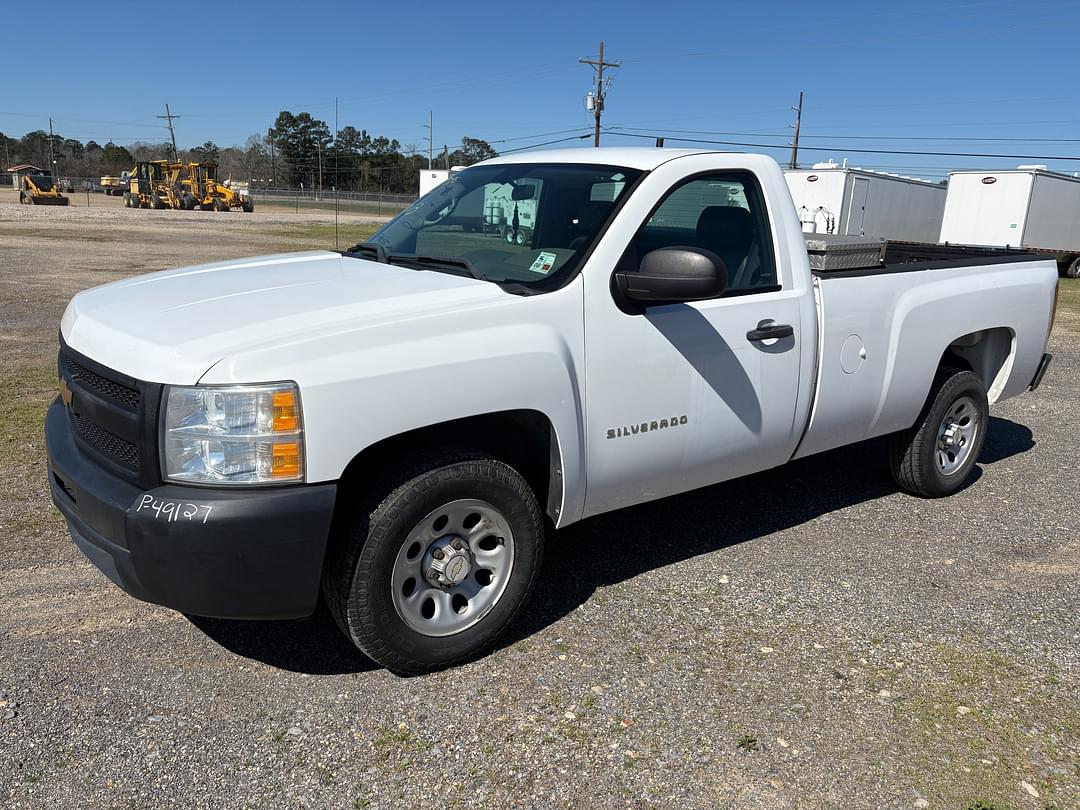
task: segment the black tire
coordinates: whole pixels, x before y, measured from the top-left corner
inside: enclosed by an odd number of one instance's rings
[[[193,196],[189,195],[185,195],[182,199],[182,210],[194,210],[196,202]]]
[[[223,200],[219,198],[215,198],[212,205],[214,211],[220,212],[224,212],[228,211],[228,207]]]
[[[242,208],[243,212],[250,213],[254,211],[254,200],[248,199],[242,204]]]
[[[436,451],[386,479],[381,486],[374,487],[367,505],[358,505],[336,524],[323,575],[323,592],[328,608],[343,631],[367,656],[397,674],[415,675],[453,666],[489,652],[516,617],[532,590],[541,566],[545,525],[536,497],[522,476],[509,466],[483,454],[465,450]],[[459,499],[479,499],[491,505],[504,516],[512,532],[514,554],[504,589],[485,613],[470,626],[451,635],[434,636],[421,633],[409,626],[396,609],[391,581],[395,563],[410,533],[435,511]]]
[[[985,386],[980,377],[971,371],[946,366],[938,371],[927,401],[914,426],[891,436],[889,450],[890,468],[894,482],[902,489],[917,496],[931,498],[947,496],[962,488],[971,475],[981,453],[989,426],[989,410]],[[949,447],[943,446],[940,436],[949,416],[963,405],[959,426],[967,418],[967,426],[974,422],[973,433],[962,446],[964,456],[955,469],[947,471],[942,465],[956,463]]]

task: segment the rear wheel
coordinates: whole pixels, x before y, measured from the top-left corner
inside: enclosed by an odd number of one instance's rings
[[[890,436],[890,463],[893,479],[901,489],[923,497],[939,497],[949,495],[960,489],[971,475],[984,444],[989,423],[989,411],[985,387],[981,379],[971,371],[954,368],[944,368],[939,371],[927,402],[915,426]]]
[[[242,208],[243,212],[249,213],[254,211],[254,201],[250,199],[246,199],[242,204]]]
[[[1076,256],[1066,268],[1065,275],[1070,278],[1080,278],[1080,256]]]
[[[417,674],[455,665],[490,650],[521,609],[534,584],[541,563],[544,525],[537,500],[525,480],[512,468],[492,458],[467,451],[446,451],[423,460],[384,483],[381,503],[359,509],[338,527],[324,573],[323,586],[328,606],[341,628],[365,654],[392,671],[404,674]]]
[[[215,198],[213,202],[213,210],[220,212],[228,211],[228,207],[223,200],[219,198]]]

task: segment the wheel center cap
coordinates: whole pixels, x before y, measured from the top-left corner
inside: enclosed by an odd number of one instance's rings
[[[468,562],[463,555],[455,555],[446,566],[445,573],[447,579],[456,584],[462,581],[468,573]]]
[[[944,432],[942,439],[943,443],[946,447],[954,446],[957,442],[961,431],[957,424],[953,423],[948,426]]]
[[[434,542],[425,556],[424,572],[427,579],[434,585],[444,587],[452,586],[462,583],[471,573],[471,560],[467,545],[458,537],[446,537]]]

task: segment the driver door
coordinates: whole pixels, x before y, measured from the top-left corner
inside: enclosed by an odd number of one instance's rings
[[[685,169],[667,181],[662,166],[646,179],[635,197],[661,201],[650,210],[634,212],[629,202],[622,215],[636,218],[626,226],[626,248],[605,269],[592,264],[586,278],[586,348],[588,481],[585,516],[693,489],[781,464],[788,460],[799,438],[794,423],[800,379],[800,293],[781,277],[762,189],[756,177],[748,171],[713,171],[687,176]],[[664,245],[704,248],[723,258],[728,274],[728,291],[711,300],[650,306],[644,310],[621,307],[611,289],[610,267],[634,265],[648,252]],[[793,326],[791,336],[767,340],[753,339],[755,329],[767,321]],[[716,155],[701,157],[715,167]]]

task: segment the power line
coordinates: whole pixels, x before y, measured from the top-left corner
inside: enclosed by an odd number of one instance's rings
[[[887,140],[892,141],[950,141],[973,142],[1004,142],[1027,143],[1045,142],[1060,143],[1080,143],[1080,138],[1042,138],[963,136],[924,136],[886,135],[808,134],[804,133],[800,136],[805,139]],[[787,138],[786,133],[743,131],[723,131],[672,129],[665,127],[634,127],[611,125],[607,129],[629,130],[650,133],[662,128],[666,132],[689,134],[762,137],[771,138]]]
[[[874,154],[933,156],[976,158],[992,158],[1049,161],[1080,161],[1080,156],[1060,156],[1017,154],[973,153],[935,151],[903,150],[871,149],[835,146],[825,147],[804,146],[802,149],[826,152],[839,151]],[[775,149],[782,145],[732,141],[727,141],[663,136],[670,140],[689,143]],[[609,129],[608,131],[626,137],[644,138],[652,140],[661,136],[618,132],[613,132]]]
[[[567,137],[540,143],[532,144],[525,146],[503,151],[500,155],[510,154],[539,147],[576,140],[583,140],[589,138],[592,133],[587,131],[585,134]]]

